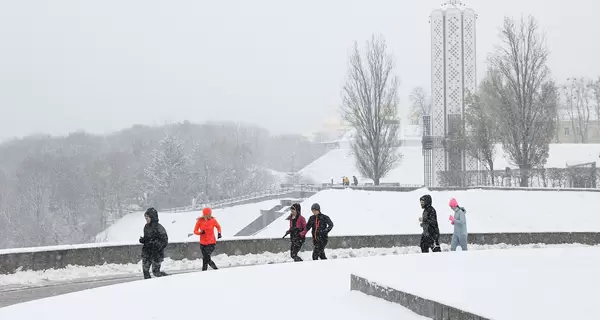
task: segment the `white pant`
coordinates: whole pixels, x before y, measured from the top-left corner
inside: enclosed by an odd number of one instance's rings
[[[460,245],[462,250],[463,251],[467,251],[467,242],[468,244],[467,238],[468,238],[466,234],[456,235],[458,234],[453,234],[451,240],[451,251],[456,251],[458,245]]]

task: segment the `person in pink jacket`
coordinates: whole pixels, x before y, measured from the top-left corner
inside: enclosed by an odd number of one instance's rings
[[[291,241],[291,246],[290,251],[291,257],[295,262],[299,262],[303,261],[298,255],[305,241],[305,233],[302,233],[306,226],[306,222],[305,218],[301,214],[301,207],[299,203],[294,203],[290,209],[291,213],[287,220],[289,220],[289,228],[286,232],[283,238],[285,238],[289,233]]]

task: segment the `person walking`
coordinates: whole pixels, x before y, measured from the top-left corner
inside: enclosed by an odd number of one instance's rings
[[[453,233],[451,241],[451,251],[456,251],[458,245],[460,245],[462,251],[467,251],[468,234],[467,229],[466,213],[466,209],[459,206],[457,200],[453,197],[449,202],[449,206],[454,212],[454,214],[449,216],[449,220],[454,227]]]
[[[151,279],[150,268],[152,268],[152,273],[156,278],[169,275],[161,271],[161,264],[164,259],[164,250],[168,243],[168,236],[164,227],[160,224],[157,210],[151,207],[147,209],[144,215],[146,223],[143,229],[143,236],[139,237],[139,241],[142,245],[142,268],[144,279]]]
[[[216,247],[217,240],[222,238],[221,231],[222,233],[221,227],[217,220],[213,217],[211,208],[206,207],[202,211],[202,216],[198,218],[194,228],[194,234],[201,236],[200,237],[200,244],[203,262],[202,265],[202,271],[207,271],[209,264],[212,269],[217,270],[216,264],[212,261],[211,256]],[[218,234],[216,239],[215,236],[214,230],[216,227]]]
[[[436,211],[432,205],[432,199],[430,195],[423,195],[420,199],[420,205],[423,210],[422,217],[419,217],[420,226],[421,226],[423,230],[420,243],[420,246],[423,253],[428,253],[430,248],[434,252],[442,252],[439,243],[439,239],[440,233],[437,219],[437,215]]]
[[[305,218],[301,214],[301,207],[299,203],[295,203],[290,207],[291,215],[286,219],[290,221],[289,229],[286,232],[283,238],[290,234],[291,244],[290,253],[291,257],[295,262],[299,262],[304,261],[298,255],[305,241],[305,234],[302,234],[302,232],[305,228],[307,224]]]
[[[315,203],[311,206],[311,210],[313,214],[309,219],[304,230],[301,235],[305,236],[308,232],[308,231],[312,230],[312,234],[314,249],[313,248],[312,259],[314,260],[323,259],[321,260],[327,259],[325,252],[325,249],[328,242],[328,236],[329,232],[333,229],[334,225],[331,219],[326,214],[321,213],[321,209],[319,203]]]

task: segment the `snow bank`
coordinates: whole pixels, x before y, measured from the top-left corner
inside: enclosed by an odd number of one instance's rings
[[[595,192],[515,191],[481,190],[451,191],[429,191],[425,189],[407,192],[361,191],[347,189],[343,190],[327,190],[319,193],[301,203],[303,214],[307,217],[311,214],[309,210],[312,203],[319,203],[323,212],[331,217],[335,225],[330,235],[412,234],[422,233],[418,220],[422,212],[419,202],[420,196],[427,193],[432,195],[433,204],[437,211],[441,233],[452,233],[453,227],[448,220],[451,210],[448,206],[449,199],[456,198],[460,206],[466,207],[468,231],[476,233],[511,232],[569,232],[600,231],[600,216],[594,208],[600,208],[600,196]],[[290,226],[283,216],[256,235],[260,237],[281,237]]]
[[[63,269],[51,269],[43,271],[19,271],[13,274],[0,275],[0,286],[17,285],[42,285],[51,282],[64,281],[111,276],[136,275],[140,274],[141,262],[136,264],[106,264],[92,267],[76,266],[69,266]],[[253,254],[234,256],[229,256],[225,254],[220,254],[212,257],[216,264],[221,268],[292,262],[288,252],[278,253],[266,252],[262,254]],[[392,248],[330,249],[326,250],[329,259],[340,259],[375,256],[398,255],[420,253],[420,247],[394,247]],[[163,270],[171,271],[200,270],[203,260],[173,260],[166,258],[163,264]],[[486,250],[520,248],[536,248],[572,246],[578,247],[583,245],[579,244],[567,245],[548,245],[540,244],[534,245],[512,246],[501,244],[499,245],[470,245],[470,250]],[[311,260],[312,251],[304,251],[299,254],[305,260]],[[442,250],[449,251],[449,245],[442,244]]]

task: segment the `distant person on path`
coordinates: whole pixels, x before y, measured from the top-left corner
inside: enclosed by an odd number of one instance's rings
[[[466,209],[458,206],[457,199],[453,198],[449,201],[449,205],[454,212],[454,215],[450,215],[449,219],[451,223],[454,227],[453,233],[451,241],[451,251],[456,251],[458,245],[462,246],[461,247],[462,251],[467,251],[467,246],[468,238],[466,216]]]
[[[433,252],[442,252],[439,243],[439,239],[440,233],[437,219],[437,215],[436,211],[432,205],[432,199],[430,195],[423,195],[420,199],[420,205],[423,210],[422,217],[419,217],[420,225],[423,229],[422,238],[421,236],[420,246],[423,253],[429,252],[430,247]]]
[[[309,219],[304,230],[300,235],[305,236],[308,231],[312,229],[312,233],[313,243],[314,247],[312,255],[313,260],[317,260],[319,259],[323,260],[327,258],[325,254],[325,248],[328,242],[328,236],[329,232],[333,229],[334,225],[331,219],[325,214],[321,213],[320,205],[318,203],[314,203],[311,207],[311,210],[313,214]]]
[[[353,176],[353,180],[354,186],[358,186],[358,180],[356,176]]]
[[[202,217],[198,218],[194,228],[194,234],[199,235],[200,237],[200,244],[203,262],[202,265],[202,271],[207,271],[209,264],[212,269],[217,270],[217,266],[211,258],[212,253],[215,249],[217,240],[222,238],[221,231],[221,227],[216,219],[212,215],[212,211],[209,207],[202,209]],[[218,232],[217,238],[215,238],[214,228],[216,228]]]
[[[290,207],[291,212],[290,216],[286,219],[290,221],[289,230],[287,230],[283,238],[290,234],[291,244],[290,253],[295,262],[299,262],[303,261],[298,255],[305,241],[305,234],[302,233],[305,228],[307,224],[305,218],[301,214],[301,207],[299,203],[295,203]]]
[[[150,270],[152,266],[152,274],[156,277],[168,276],[168,275],[160,270],[164,257],[164,250],[168,243],[168,236],[164,227],[159,223],[158,212],[153,208],[148,208],[144,214],[146,222],[146,224],[143,229],[143,236],[139,238],[139,242],[143,244],[142,251],[142,267],[144,279],[151,279]]]

